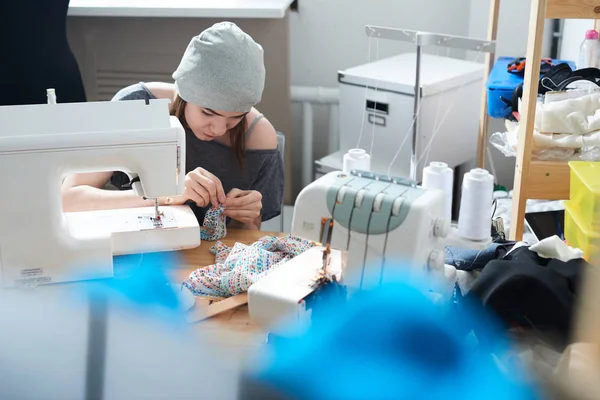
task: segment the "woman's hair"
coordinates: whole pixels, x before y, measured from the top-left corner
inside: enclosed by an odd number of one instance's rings
[[[237,125],[227,131],[230,135],[231,147],[238,160],[240,167],[244,167],[245,140],[246,124],[246,118],[244,117]],[[190,129],[185,119],[185,106],[188,103],[177,94],[170,106],[170,115],[177,117],[185,129]]]

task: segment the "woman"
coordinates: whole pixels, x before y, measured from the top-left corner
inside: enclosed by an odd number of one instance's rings
[[[282,159],[277,146],[276,132],[268,120],[253,107],[261,100],[265,77],[263,48],[233,23],[223,22],[214,25],[192,39],[173,77],[176,84],[156,83],[141,83],[130,86],[117,93],[112,100],[124,100],[165,98],[172,99],[171,114],[179,118],[186,131],[186,170],[185,191],[183,195],[159,200],[160,205],[190,204],[201,225],[208,207],[223,205],[224,213],[236,228],[259,229],[261,222],[280,215],[283,192],[283,172]],[[67,177],[63,184],[63,203],[65,211],[76,211],[136,207],[153,205],[152,201],[139,198],[130,190],[103,190],[108,183],[121,189],[128,181],[127,175],[121,172],[78,174]]]

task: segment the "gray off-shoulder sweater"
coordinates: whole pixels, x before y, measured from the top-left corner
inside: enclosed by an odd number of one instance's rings
[[[279,215],[281,211],[284,183],[283,161],[279,149],[255,150],[246,150],[245,155],[244,168],[241,167],[236,156],[231,148],[217,142],[200,140],[190,131],[186,129],[186,173],[198,167],[202,167],[219,178],[226,193],[235,188],[242,190],[256,190],[262,194],[262,221],[266,221]],[[113,101],[146,99],[147,100],[155,98],[143,83],[139,83],[127,87],[121,90],[113,97]],[[110,183],[120,189],[129,179],[125,173],[117,171],[112,174]],[[193,204],[188,204],[194,212],[200,224],[203,224],[204,216],[208,208],[201,208]],[[246,135],[250,135],[256,123],[263,115],[259,115],[249,126]]]

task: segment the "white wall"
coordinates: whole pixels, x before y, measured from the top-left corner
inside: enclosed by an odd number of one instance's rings
[[[379,0],[359,1],[337,0],[298,0],[299,12],[291,14],[291,62],[292,84],[314,86],[337,87],[337,71],[367,62],[368,38],[364,29],[366,24],[421,30],[460,35],[466,35],[468,30],[466,22],[469,17],[469,0]],[[294,178],[296,192],[300,189],[301,160],[301,135],[300,106],[295,106],[293,110],[294,143],[292,143],[294,154]],[[325,157],[327,148],[327,108],[323,107],[315,110],[316,125],[314,154],[316,158]],[[379,58],[412,50],[412,46],[400,42],[379,40]],[[371,40],[371,61],[376,59],[376,39]]]
[[[363,27],[368,24],[428,31],[484,38],[487,33],[489,2],[485,0],[375,0],[350,2],[346,0],[299,0],[299,12],[291,14],[291,62],[292,84],[314,86],[337,87],[337,71],[367,62],[368,39]],[[498,55],[524,56],[526,52],[530,0],[502,0],[499,30]],[[299,105],[293,108],[293,139],[295,192],[299,190],[301,163],[301,126]],[[326,155],[327,143],[327,113],[324,107],[316,110],[315,143],[314,156],[318,158]],[[507,159],[492,148],[501,183],[511,187],[514,173],[514,159]],[[379,44],[379,58],[412,50],[410,45],[398,42],[381,40]],[[491,126],[490,133],[503,128],[501,123],[495,121]],[[375,60],[375,39],[371,43],[371,60]]]
[[[563,20],[561,44],[559,51],[560,58],[572,60],[578,61],[579,48],[584,38],[585,31],[594,28],[594,20],[583,19],[572,19],[570,20]]]
[[[499,56],[524,57],[526,54],[530,9],[530,0],[501,0],[498,31],[498,42],[496,54]],[[469,23],[469,35],[475,37],[486,37],[488,26],[488,17],[490,2],[486,0],[471,0]],[[550,48],[550,42],[551,28],[549,19],[546,24],[546,38],[543,53],[548,55]]]

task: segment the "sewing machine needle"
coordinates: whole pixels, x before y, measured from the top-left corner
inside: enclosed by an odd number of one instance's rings
[[[323,254],[323,259],[322,272],[325,276],[327,272],[327,268],[329,264],[331,249],[331,242],[333,227],[333,219],[327,218],[322,218],[322,242],[325,247]]]
[[[158,220],[160,216],[159,209],[158,210],[159,202],[158,198],[155,198],[154,201],[155,216],[155,220]]]
[[[324,250],[323,251],[323,256],[322,263],[323,263],[322,267],[322,271],[323,275],[326,275],[328,264],[329,266],[330,252],[330,244],[327,244]]]

